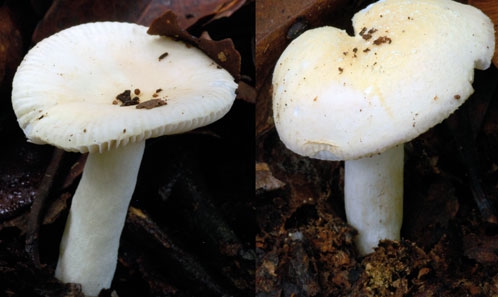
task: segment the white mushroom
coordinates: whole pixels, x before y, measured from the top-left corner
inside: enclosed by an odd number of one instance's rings
[[[89,153],[81,180],[74,196],[60,248],[60,255],[56,270],[56,277],[65,282],[81,283],[85,295],[97,296],[102,288],[109,288],[116,268],[119,242],[128,208],[135,186],[146,139],[163,135],[181,133],[216,121],[228,112],[235,98],[236,83],[231,75],[198,49],[167,37],[152,36],[147,34],[147,28],[136,24],[109,22],[82,24],[62,31],[38,43],[26,56],[18,69],[13,82],[12,103],[20,125],[29,141],[38,144],[50,144],[67,151]],[[132,105],[124,106],[126,101]]]
[[[473,92],[472,86],[474,69],[488,69],[494,49],[494,31],[492,22],[479,9],[448,0],[385,0],[372,4],[353,17],[354,36],[350,36],[343,30],[331,27],[323,27],[307,31],[293,41],[283,53],[276,65],[273,78],[273,107],[276,129],[283,143],[291,150],[302,155],[325,160],[345,160],[345,203],[347,219],[359,232],[356,242],[361,255],[367,254],[383,239],[399,240],[402,220],[403,170],[403,145],[442,121],[458,108]]]

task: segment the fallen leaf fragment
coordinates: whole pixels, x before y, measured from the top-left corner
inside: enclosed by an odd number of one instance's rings
[[[240,77],[241,57],[239,53],[236,49],[231,39],[225,39],[218,41],[212,40],[206,32],[200,37],[195,37],[179,26],[177,19],[177,15],[172,11],[167,11],[152,22],[147,33],[153,35],[158,35],[171,37],[183,41],[200,49],[206,53],[211,58],[230,73],[238,81]]]
[[[23,38],[19,29],[15,22],[10,8],[6,5],[0,7],[0,80],[0,87],[10,85],[14,73],[17,66],[20,62],[24,53],[23,52]]]
[[[259,161],[256,165],[256,190],[270,191],[282,188],[285,184],[285,183],[274,177],[271,172],[268,164]]]
[[[201,3],[194,2],[195,6],[189,8],[189,14],[184,21],[186,26],[185,27],[195,26],[196,23],[201,22],[205,25],[213,21],[221,18],[230,16],[247,2],[244,0],[216,0],[214,1],[201,1]],[[201,17],[198,12],[198,11],[202,12]],[[178,1],[178,3],[182,3],[182,1]]]

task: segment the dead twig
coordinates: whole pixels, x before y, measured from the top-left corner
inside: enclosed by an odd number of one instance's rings
[[[36,196],[33,202],[28,218],[27,231],[25,243],[25,250],[30,257],[36,267],[40,268],[41,264],[40,263],[38,245],[39,231],[41,222],[41,218],[46,205],[46,202],[53,184],[55,174],[56,174],[65,151],[58,149],[54,149],[52,158],[46,170],[37,192]]]

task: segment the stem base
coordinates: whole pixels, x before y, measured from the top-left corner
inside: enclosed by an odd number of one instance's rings
[[[130,144],[105,153],[89,153],[78,188],[75,192],[60,247],[60,253],[55,275],[60,281],[81,284],[85,296],[97,296],[102,289],[110,287],[117,264],[117,256],[120,238],[126,217],[129,204],[135,187],[139,169],[145,146],[145,142]]]
[[[377,246],[379,241],[383,239],[399,240],[403,213],[403,189],[404,147],[400,145],[373,157],[364,158],[345,162],[345,206],[348,223],[354,227],[359,233],[355,240],[358,249],[361,255],[365,255],[373,251],[373,248]]]

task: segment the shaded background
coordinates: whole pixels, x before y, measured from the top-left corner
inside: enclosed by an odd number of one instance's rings
[[[68,26],[94,20],[122,20],[147,25],[173,3],[182,25],[195,35],[207,30],[213,39],[231,38],[243,58],[238,98],[229,114],[213,125],[182,135],[159,138],[148,142],[136,191],[123,234],[118,267],[112,289],[101,295],[138,296],[404,296],[492,296],[498,294],[498,229],[495,222],[498,172],[498,141],[497,70],[477,71],[474,85],[476,92],[461,109],[448,120],[406,145],[405,188],[405,216],[401,242],[384,242],[376,252],[364,258],[358,257],[352,241],[355,231],[346,224],[342,200],[343,164],[302,158],[285,149],[276,135],[271,118],[270,76],[275,62],[287,44],[304,30],[325,24],[349,29],[351,15],[372,1],[366,0],[315,0],[289,1],[268,0],[246,1],[170,1],[10,0],[0,2],[0,135],[3,139],[0,157],[0,296],[81,296],[77,286],[60,284],[52,277],[69,202],[82,170],[85,156],[77,154],[54,155],[51,147],[28,144],[19,128],[10,105],[11,77],[25,53],[35,42]],[[43,219],[41,226],[33,225],[33,213],[29,211],[34,199],[45,196],[45,204],[37,208]],[[50,183],[42,182],[45,172],[57,168]],[[474,4],[489,3],[493,0],[477,0]]]
[[[161,1],[157,0],[121,1],[8,0],[0,2],[0,135],[3,139],[0,157],[0,296],[82,296],[77,285],[61,284],[52,277],[57,259],[59,243],[72,194],[78,182],[85,160],[85,155],[69,153],[60,154],[50,146],[40,146],[27,143],[16,121],[10,102],[11,82],[17,66],[29,48],[45,37],[70,26],[91,21],[125,21],[148,25],[169,8],[177,14],[180,26],[196,37],[206,30],[213,40],[231,38],[242,59],[238,96],[231,111],[220,121],[200,129],[180,135],[162,137],[148,141],[137,184],[121,242],[118,266],[112,287],[101,296],[254,296],[254,240],[257,229],[251,202],[254,197],[254,87],[255,77],[253,53],[255,1],[208,0],[204,1]],[[52,178],[46,178],[45,173],[53,174]],[[41,223],[35,218],[39,214]]]
[[[354,13],[374,1],[318,0],[293,1],[284,5],[278,0],[257,0],[256,5],[256,88],[257,92],[256,111],[256,218],[259,230],[256,240],[257,265],[256,274],[256,295],[260,297],[275,296],[498,296],[498,290],[498,233],[496,213],[498,178],[498,112],[497,91],[498,73],[495,65],[485,71],[476,71],[474,84],[475,92],[463,106],[447,120],[405,145],[405,200],[404,221],[401,242],[384,241],[375,252],[365,257],[359,257],[352,241],[356,231],[346,224],[343,201],[343,163],[315,160],[299,156],[286,149],[279,139],[273,124],[271,106],[271,75],[275,62],[290,41],[305,30],[320,26],[331,25],[352,31],[350,20]],[[496,3],[488,0],[478,0],[471,3],[493,9],[496,17]]]

